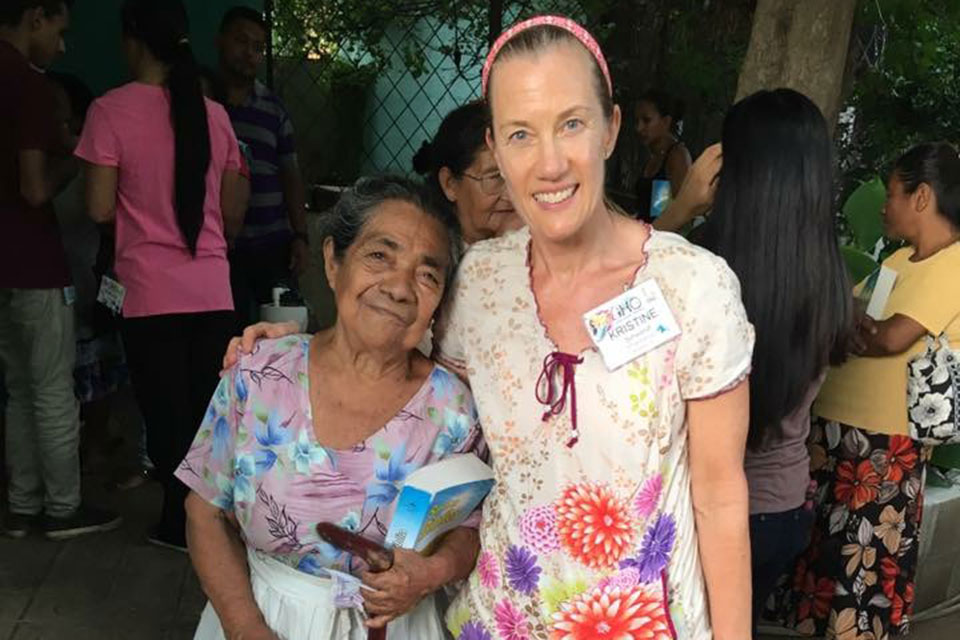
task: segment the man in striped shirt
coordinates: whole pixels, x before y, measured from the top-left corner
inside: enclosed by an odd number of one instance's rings
[[[245,325],[258,320],[259,305],[269,301],[272,287],[291,281],[305,271],[309,258],[304,189],[296,156],[292,123],[279,98],[257,79],[257,71],[263,59],[269,30],[261,14],[247,7],[239,6],[229,10],[223,18],[218,39],[220,78],[225,105],[251,169],[251,197],[244,223],[231,254],[231,280],[238,320]]]

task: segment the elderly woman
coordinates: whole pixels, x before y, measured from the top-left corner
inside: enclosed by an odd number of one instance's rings
[[[485,133],[489,124],[489,111],[482,101],[474,101],[453,110],[445,117],[432,140],[424,143],[413,159],[413,170],[424,176],[441,200],[449,203],[459,222],[464,243],[470,245],[481,240],[497,237],[522,226],[523,222],[517,215],[505,191],[504,182],[492,153],[485,143]]]
[[[674,235],[660,233],[610,207],[603,191],[605,162],[615,147],[621,119],[604,57],[592,36],[570,19],[542,15],[509,28],[492,47],[483,71],[483,89],[493,116],[486,136],[511,200],[527,229],[473,245],[461,265],[437,344],[438,359],[460,372],[473,388],[497,483],[485,506],[478,565],[446,616],[449,630],[460,640],[741,639],[750,637],[750,588],[747,485],[742,467],[749,414],[748,383],[754,333],[741,304],[737,278],[720,259]]]
[[[470,523],[449,533],[429,557],[397,549],[393,567],[385,573],[364,573],[354,557],[319,540],[315,524],[330,521],[382,544],[395,507],[397,493],[408,473],[456,452],[476,451],[480,445],[476,410],[469,391],[454,374],[421,356],[414,348],[431,322],[455,266],[459,244],[452,222],[432,206],[420,187],[402,178],[363,179],[345,193],[335,208],[332,229],[323,246],[327,275],[336,296],[338,315],[335,327],[312,336],[300,335],[261,343],[222,378],[195,440],[176,475],[189,487],[187,534],[191,558],[209,602],[197,631],[196,638],[366,639],[367,628],[354,603],[356,583],[342,573],[359,574],[367,586],[362,592],[370,628],[387,625],[391,639],[442,639],[442,628],[431,594],[444,584],[464,578],[475,564],[478,542]]]

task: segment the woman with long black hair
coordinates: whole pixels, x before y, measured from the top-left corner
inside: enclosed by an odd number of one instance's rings
[[[810,479],[806,440],[810,430],[810,408],[823,381],[826,369],[843,357],[852,317],[852,299],[834,228],[832,204],[832,147],[827,124],[818,107],[801,93],[788,89],[758,92],[736,103],[725,117],[722,136],[722,160],[711,214],[704,228],[703,245],[725,259],[741,281],[743,303],[756,332],[751,375],[750,420],[745,465],[749,489],[754,621],[780,575],[807,545],[814,513],[804,506]]]
[[[171,475],[186,452],[218,380],[219,347],[230,335],[234,320],[225,235],[239,228],[243,216],[236,200],[240,154],[233,131],[224,109],[203,97],[198,67],[190,47],[187,14],[181,0],[127,0],[122,9],[123,50],[134,80],[93,102],[76,154],[86,162],[87,204],[91,216],[98,222],[116,222],[116,279],[122,286],[123,337],[134,389],[148,428],[148,450],[165,490],[160,524],[150,536],[152,542],[185,549],[184,485]]]

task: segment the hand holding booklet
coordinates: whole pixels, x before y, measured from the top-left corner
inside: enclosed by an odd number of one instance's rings
[[[450,456],[436,463],[422,467],[408,476],[398,497],[395,512],[386,536],[386,545],[422,551],[441,535],[461,525],[474,511],[490,491],[494,482],[492,469],[473,454],[459,454]]]

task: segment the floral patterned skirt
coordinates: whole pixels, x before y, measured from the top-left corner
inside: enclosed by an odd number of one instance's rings
[[[810,435],[811,474],[817,485],[815,501],[816,518],[810,546],[799,558],[792,574],[784,577],[764,617],[776,619],[804,635],[823,635],[840,640],[883,640],[891,635],[907,634],[913,609],[915,576],[918,554],[924,478],[929,450],[907,436],[879,434],[815,417]]]

